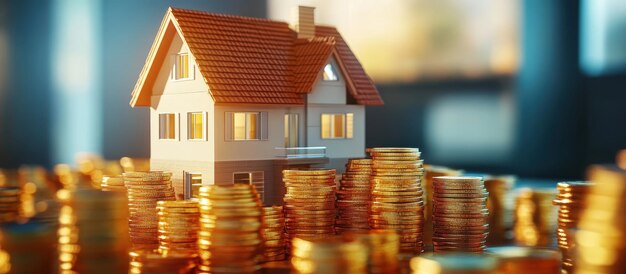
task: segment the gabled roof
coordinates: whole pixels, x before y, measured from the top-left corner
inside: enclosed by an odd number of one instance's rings
[[[346,79],[348,90],[358,104],[369,105],[379,105],[383,103],[373,83],[366,74],[356,58],[335,28],[316,26],[316,37],[309,39],[298,39],[296,33],[285,23],[262,19],[216,14],[198,11],[170,8],[167,12],[132,95],[131,106],[149,106],[152,86],[165,57],[168,46],[177,32],[188,46],[209,89],[210,94],[216,103],[277,104],[303,104],[305,94],[311,92],[319,73],[330,56],[334,55]]]

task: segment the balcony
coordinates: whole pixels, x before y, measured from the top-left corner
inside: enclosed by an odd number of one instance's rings
[[[284,164],[292,165],[303,164],[321,164],[328,163],[328,159],[326,155],[326,147],[276,147],[275,149],[279,152],[276,156],[278,160],[284,161]]]

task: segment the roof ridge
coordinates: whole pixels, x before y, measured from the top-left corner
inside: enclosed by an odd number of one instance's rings
[[[290,25],[286,22],[282,21],[274,20],[267,18],[253,17],[237,15],[217,13],[207,11],[187,9],[183,8],[179,8],[170,6],[168,9],[173,12],[182,12],[190,14],[195,14],[199,15],[212,16],[221,18],[225,18],[238,19],[245,20],[253,22],[259,22],[268,23],[283,24]]]

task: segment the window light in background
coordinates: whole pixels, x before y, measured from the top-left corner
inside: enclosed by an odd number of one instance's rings
[[[626,1],[620,0],[582,0],[581,5],[580,65],[582,70],[589,75],[595,76],[616,71],[626,71]]]

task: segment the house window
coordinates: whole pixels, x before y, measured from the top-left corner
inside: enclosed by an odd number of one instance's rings
[[[174,74],[174,78],[175,80],[182,79],[188,79],[191,77],[190,76],[189,53],[180,53],[175,56]]]
[[[331,63],[329,63],[324,67],[323,76],[323,80],[326,81],[338,81],[338,76],[334,67]]]
[[[166,113],[164,114],[159,114],[159,139],[175,139],[176,137],[176,115],[173,113]]]
[[[242,141],[251,140],[267,140],[267,112],[225,112],[225,136],[226,140]]]
[[[188,139],[193,140],[200,140],[204,139],[204,124],[203,113],[201,112],[191,112],[187,114],[187,119],[188,125],[187,123],[188,131]]]
[[[264,198],[264,171],[255,171],[253,172],[237,172],[233,173],[233,184],[249,184],[253,185],[259,194],[262,202]]]
[[[198,198],[199,198],[199,189],[202,185],[202,175],[201,173],[193,172],[184,172],[184,185],[183,194],[185,199]]]
[[[322,139],[340,139],[353,138],[353,113],[347,113],[343,114],[321,114],[321,134]]]

